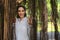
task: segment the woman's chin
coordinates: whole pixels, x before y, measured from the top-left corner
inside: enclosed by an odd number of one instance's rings
[[[22,16],[20,16],[20,18],[25,18]]]

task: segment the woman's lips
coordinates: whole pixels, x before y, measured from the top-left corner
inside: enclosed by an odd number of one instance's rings
[[[21,16],[24,14],[19,14]]]
[[[23,16],[23,14],[19,14],[19,16]]]

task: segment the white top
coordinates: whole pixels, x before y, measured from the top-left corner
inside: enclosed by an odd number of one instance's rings
[[[20,21],[20,19],[16,18],[16,24],[15,22],[16,30],[16,40],[29,40],[29,31],[30,33],[29,29],[30,29],[28,25],[27,19],[29,18],[25,17]]]

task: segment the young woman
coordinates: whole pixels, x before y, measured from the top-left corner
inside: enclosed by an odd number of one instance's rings
[[[32,26],[32,19],[31,18],[27,18],[26,15],[26,8],[25,7],[20,5],[20,6],[17,7],[17,17],[15,23],[15,36],[13,37],[16,37],[12,40],[29,40],[29,32],[30,28],[29,28],[31,24]],[[13,35],[14,35],[14,34],[13,33]]]

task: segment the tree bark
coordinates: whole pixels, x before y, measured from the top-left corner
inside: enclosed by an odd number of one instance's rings
[[[31,37],[30,35],[30,40],[37,40],[37,24],[36,19],[35,8],[35,0],[29,0],[29,6],[30,16],[32,16],[33,17],[32,22],[33,20],[33,24],[30,32],[32,33],[30,33]]]
[[[52,13],[52,17],[55,30],[55,37],[54,35],[55,39],[56,40],[58,40],[58,33],[59,35],[58,30],[57,20],[59,17],[58,18],[57,6],[57,0],[53,0],[49,1],[51,2]]]
[[[12,26],[13,24],[12,19],[15,18],[16,10],[16,0],[5,0],[4,3],[4,40],[13,40],[13,30]]]
[[[9,25],[8,30],[9,28],[8,35],[8,40],[13,40],[13,19],[15,19],[16,13],[16,0],[9,0],[9,10],[10,8],[9,13]]]
[[[8,0],[5,0],[4,3],[4,39],[2,40],[8,40],[8,30],[9,22],[8,24],[9,20],[8,22],[9,18],[9,11],[8,7],[9,9],[8,3],[9,5]]]
[[[39,5],[40,9],[39,7],[40,11],[41,15],[40,13],[41,17],[41,29],[40,36],[41,34],[40,39],[41,40],[48,40],[47,28],[48,26],[48,21],[47,17],[48,17],[47,13],[47,9],[46,0],[39,0]]]
[[[0,40],[3,40],[3,36],[4,28],[4,6],[2,0],[0,0]]]

